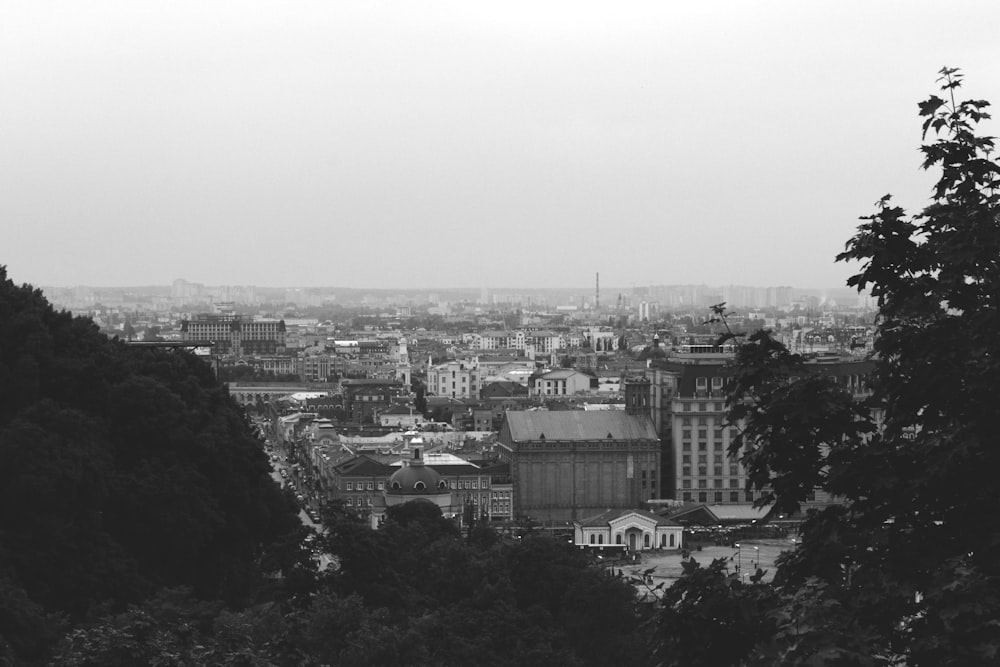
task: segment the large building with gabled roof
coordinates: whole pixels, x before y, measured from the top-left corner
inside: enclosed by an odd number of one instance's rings
[[[515,493],[515,517],[526,516],[544,522],[565,523],[613,509],[632,509],[641,507],[646,500],[659,497],[660,444],[649,414],[631,414],[620,411],[569,411],[511,411],[506,414],[499,438],[501,459],[509,462]]]

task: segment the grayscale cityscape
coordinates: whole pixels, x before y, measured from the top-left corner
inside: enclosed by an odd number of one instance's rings
[[[0,6],[0,145],[0,651],[0,666],[378,666],[748,667],[769,665],[974,666],[1000,662],[1000,510],[995,483],[1000,354],[1000,172],[989,99],[1000,99],[1000,6],[982,1],[883,3],[650,3],[269,2],[79,3],[59,1]]]

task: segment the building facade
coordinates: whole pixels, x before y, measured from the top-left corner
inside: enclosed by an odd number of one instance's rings
[[[245,356],[282,354],[286,351],[286,328],[283,320],[257,320],[251,317],[221,314],[202,314],[190,319],[182,320],[180,325],[181,333],[181,340],[210,340],[216,343],[214,350],[219,355]]]
[[[571,411],[508,411],[499,436],[500,459],[510,464],[512,482],[516,491],[514,506],[515,517],[527,516],[541,521],[568,522],[611,509],[632,509],[641,507],[646,500],[659,497],[660,445],[652,423],[647,414],[630,414],[620,411]]]

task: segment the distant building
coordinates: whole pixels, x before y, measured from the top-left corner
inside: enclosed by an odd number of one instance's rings
[[[591,388],[591,376],[571,369],[559,369],[538,374],[530,380],[529,391],[532,396],[550,397],[555,396],[571,396],[579,393],[588,392]]]
[[[612,509],[633,509],[641,507],[646,500],[659,497],[660,445],[653,425],[647,414],[630,414],[620,411],[572,411],[544,411],[507,412],[499,437],[500,458],[511,465],[511,476],[515,491],[514,516],[527,516],[544,521],[571,521]]]
[[[201,314],[192,319],[180,321],[181,340],[210,340],[215,342],[214,353],[221,355],[230,355],[238,357],[260,355],[272,355],[284,353],[286,349],[286,328],[283,320],[256,320],[251,317],[244,317],[237,315],[221,315]]]
[[[478,366],[474,361],[450,361],[436,366],[429,366],[427,373],[427,391],[437,396],[463,399],[468,398],[478,398],[480,373]]]
[[[761,492],[746,489],[747,473],[737,458],[731,458],[728,453],[729,446],[738,435],[738,426],[729,423],[726,417],[726,385],[734,370],[731,364],[732,352],[711,346],[690,345],[674,352],[669,358],[652,360],[653,365],[642,378],[632,378],[626,382],[626,409],[637,406],[649,414],[664,445],[663,497],[695,503],[734,504],[753,503]],[[829,355],[808,360],[806,366],[809,371],[829,376],[859,397],[868,392],[867,379],[873,368],[872,362]],[[828,497],[811,497],[816,502],[829,501]]]
[[[640,551],[654,549],[678,549],[682,548],[683,525],[673,520],[664,518],[646,510],[635,509],[631,510],[609,510],[597,515],[574,522],[574,545],[597,550],[606,545],[627,547],[632,551]]]

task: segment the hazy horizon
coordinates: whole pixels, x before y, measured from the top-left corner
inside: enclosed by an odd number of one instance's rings
[[[786,1],[691,3],[504,2],[218,2],[127,3],[95,2],[8,3],[0,21],[0,89],[4,95],[0,171],[1,263],[15,282],[49,286],[167,285],[179,277],[205,285],[345,286],[350,289],[445,289],[455,285],[501,289],[592,289],[595,271],[605,285],[841,286],[859,267],[833,263],[860,221],[886,192],[911,213],[926,206],[935,176],[920,171],[918,102],[937,91],[937,72],[942,66],[961,67],[967,78],[960,97],[1000,100],[999,3],[965,0],[943,6],[924,0],[823,4]]]

